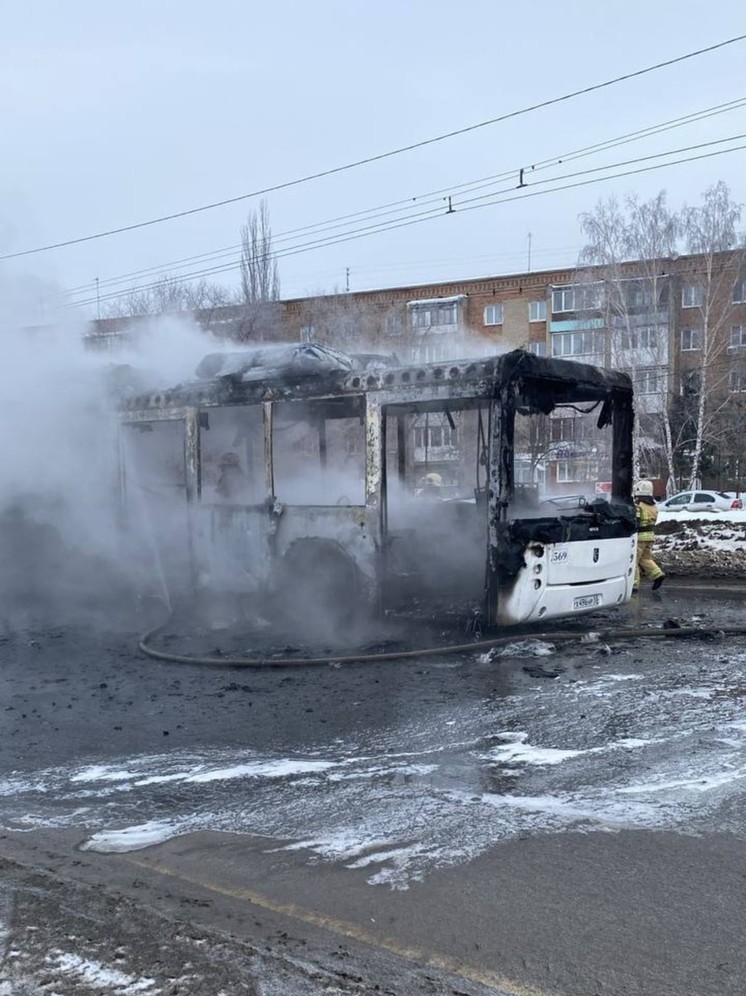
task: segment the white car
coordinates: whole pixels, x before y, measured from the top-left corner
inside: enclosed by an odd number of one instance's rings
[[[743,506],[742,499],[717,491],[693,490],[680,493],[659,503],[659,509],[669,511],[717,511],[740,510]]]

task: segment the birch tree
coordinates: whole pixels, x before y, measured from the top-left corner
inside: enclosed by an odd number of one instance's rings
[[[635,196],[627,197],[622,205],[614,196],[599,202],[593,212],[580,215],[581,226],[587,240],[580,262],[599,267],[604,290],[602,305],[609,334],[608,362],[630,373],[636,390],[636,415],[633,433],[633,474],[639,478],[642,465],[648,466],[663,454],[670,489],[676,490],[677,479],[675,453],[676,445],[669,414],[669,353],[671,310],[671,279],[664,261],[675,255],[680,229],[680,219],[667,207],[665,191],[643,203]]]
[[[729,324],[733,314],[733,286],[744,270],[744,249],[733,251],[737,245],[737,227],[742,214],[742,205],[733,202],[728,186],[722,180],[705,191],[701,206],[685,207],[682,213],[687,252],[697,256],[682,293],[689,296],[683,301],[698,313],[699,325],[691,334],[699,333],[699,341],[692,455],[688,488],[696,487],[700,477],[705,446],[711,436],[719,433],[727,400],[718,389],[728,375],[728,365],[723,363],[729,343]]]

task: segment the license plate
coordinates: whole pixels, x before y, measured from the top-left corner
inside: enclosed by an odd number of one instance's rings
[[[580,610],[597,607],[602,604],[602,598],[601,594],[593,594],[574,598],[573,603],[573,610]]]

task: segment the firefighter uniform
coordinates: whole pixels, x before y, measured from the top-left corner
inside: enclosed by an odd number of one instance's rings
[[[664,572],[652,557],[652,550],[654,539],[654,527],[658,517],[658,509],[652,496],[652,483],[642,481],[635,490],[635,503],[638,528],[637,558],[633,591],[639,590],[641,574],[652,581],[654,590],[660,587],[665,576]]]

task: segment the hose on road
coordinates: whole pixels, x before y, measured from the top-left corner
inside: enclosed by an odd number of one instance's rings
[[[728,627],[677,627],[654,629],[646,628],[592,631],[579,633],[565,631],[515,634],[460,644],[448,644],[410,650],[299,658],[208,656],[195,656],[158,650],[150,645],[151,639],[164,630],[170,619],[143,635],[138,644],[139,649],[148,656],[162,662],[227,668],[274,668],[323,665],[331,666],[392,661],[482,651],[528,639],[557,643],[586,643],[590,645],[639,638],[718,638],[727,636],[746,635],[746,626]]]

